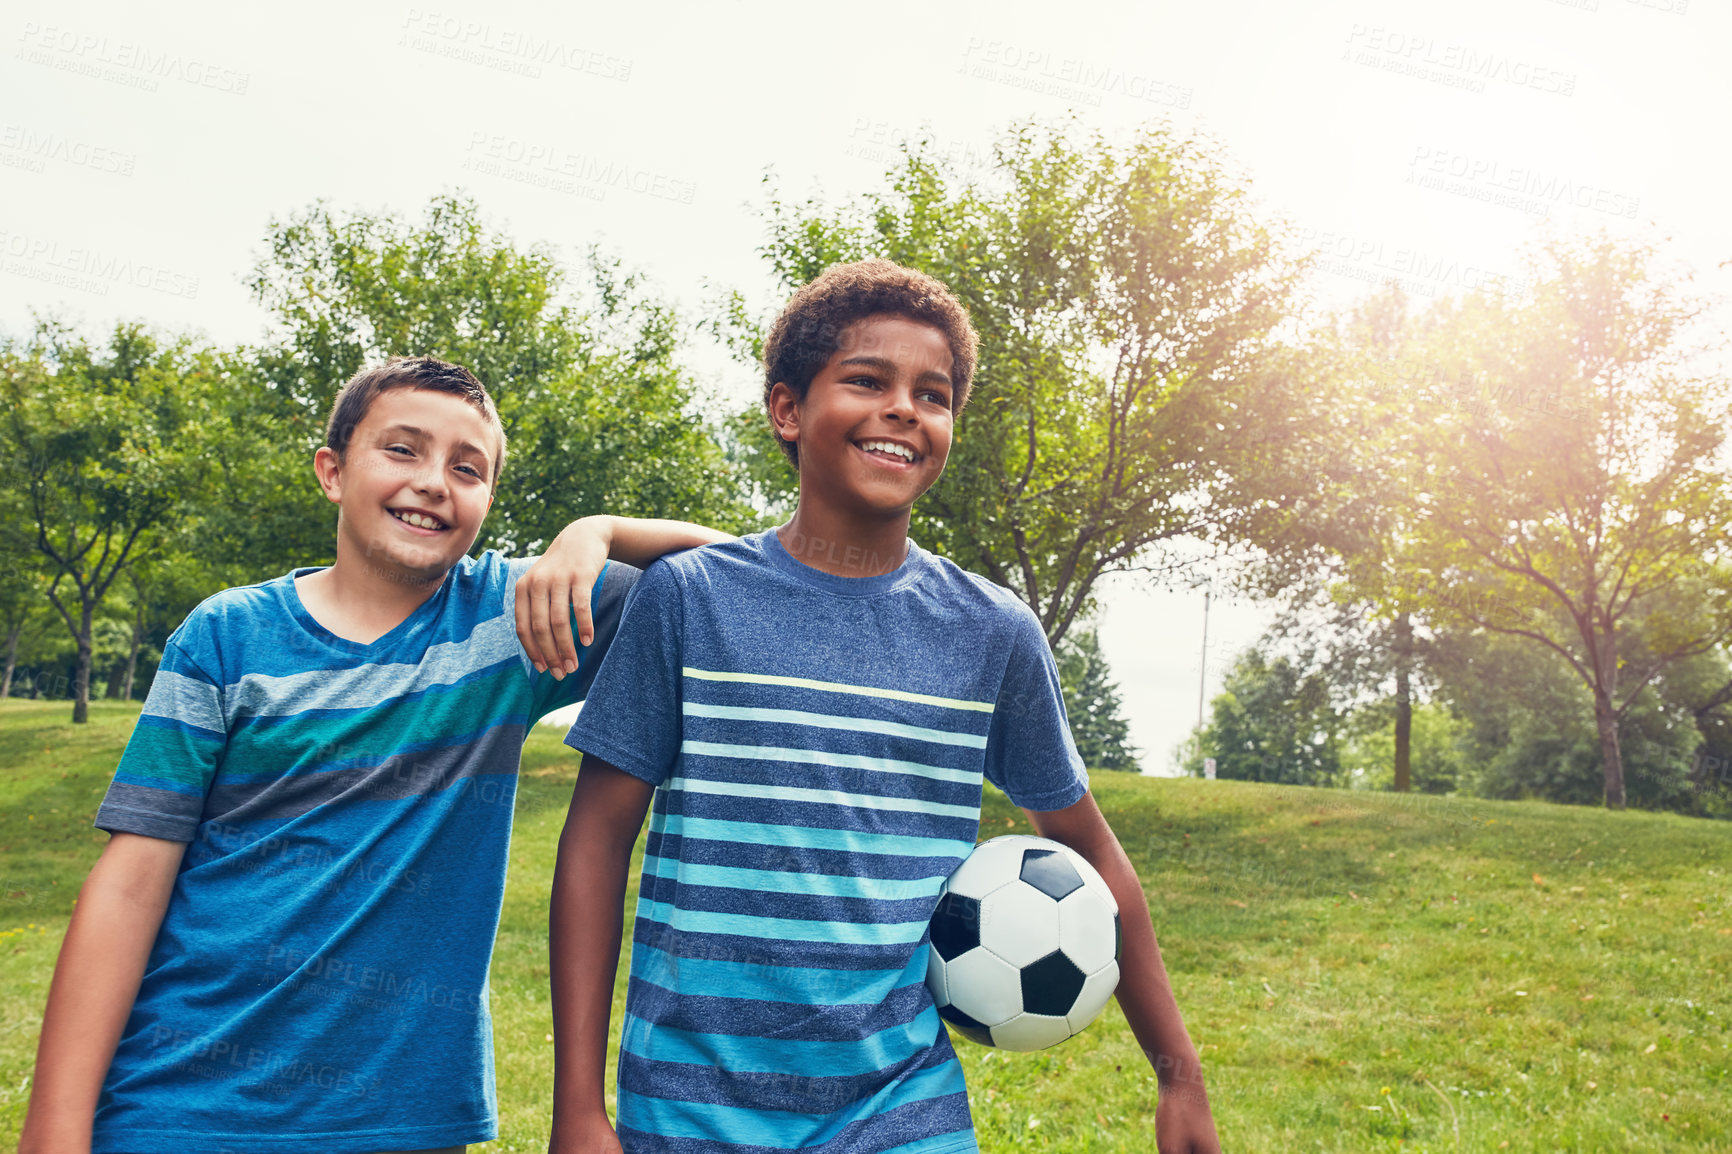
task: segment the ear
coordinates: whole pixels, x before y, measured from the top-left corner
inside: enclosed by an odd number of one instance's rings
[[[783,440],[797,443],[799,439],[801,402],[788,385],[779,381],[772,388],[767,400],[767,405],[773,429]]]
[[[313,466],[316,477],[327,499],[340,505],[342,492],[340,465],[335,451],[328,446],[322,446],[316,451]]]

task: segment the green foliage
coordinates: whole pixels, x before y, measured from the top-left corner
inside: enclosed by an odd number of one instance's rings
[[[695,408],[692,377],[681,361],[681,326],[673,310],[650,294],[642,278],[591,251],[584,308],[566,290],[568,273],[550,249],[519,246],[504,234],[489,231],[472,199],[440,195],[415,224],[388,213],[338,215],[322,202],[273,225],[249,283],[276,320],[281,342],[257,355],[266,388],[257,401],[279,430],[279,452],[260,487],[302,525],[298,529],[279,518],[266,530],[277,540],[293,541],[293,558],[278,557],[271,572],[330,556],[335,516],[309,475],[311,455],[323,441],[325,420],[337,390],[358,368],[393,355],[432,355],[466,365],[483,381],[496,401],[509,440],[509,458],[478,546],[529,554],[541,548],[570,521],[590,513],[678,517],[735,529],[748,521],[748,510],[734,495],[732,467]]]
[[[1413,482],[1416,541],[1403,595],[1418,597],[1422,585],[1447,617],[1541,646],[1573,673],[1599,730],[1604,802],[1621,808],[1628,788],[1617,734],[1643,706],[1644,690],[1676,662],[1710,651],[1732,634],[1732,563],[1724,549],[1732,524],[1732,481],[1722,456],[1732,415],[1726,382],[1704,372],[1691,334],[1702,306],[1657,266],[1651,246],[1603,238],[1577,245],[1552,244],[1536,257],[1534,300],[1522,304],[1484,293],[1435,306],[1425,347],[1446,381],[1459,381],[1491,395],[1491,402],[1439,411],[1418,443]]]
[[[576,312],[558,300],[564,273],[552,251],[537,247],[519,251],[506,236],[488,231],[473,200],[449,195],[434,197],[418,226],[389,213],[338,215],[323,201],[268,227],[268,252],[253,268],[249,285],[282,330],[282,343],[266,361],[273,379],[289,398],[323,418],[342,383],[366,364],[390,355],[434,355],[469,366],[499,399],[533,395],[579,360],[587,340]]]
[[[1522,638],[1482,634],[1455,639],[1440,652],[1436,663],[1441,693],[1466,724],[1461,746],[1464,763],[1463,785],[1481,796],[1499,798],[1531,797],[1574,804],[1597,804],[1603,800],[1603,754],[1595,727],[1591,702],[1585,700],[1578,678],[1556,657]],[[1732,807],[1716,807],[1711,792],[1693,787],[1689,771],[1703,737],[1688,706],[1676,696],[1687,688],[1682,681],[1669,680],[1634,704],[1620,724],[1620,742],[1629,804],[1640,807],[1732,816]],[[1632,648],[1640,637],[1629,636]]]
[[[1732,818],[1732,659],[1724,648],[1675,663],[1657,685],[1663,698],[1694,721],[1696,744],[1684,774],[1687,806],[1679,807],[1691,812]]]
[[[1210,721],[1188,742],[1181,764],[1187,773],[1201,777],[1206,756],[1217,759],[1217,778],[1311,785],[1331,785],[1342,779],[1342,719],[1333,707],[1328,679],[1306,662],[1253,647],[1237,658],[1225,677],[1223,692],[1212,701]]]
[[[75,720],[84,720],[93,650],[93,626],[117,578],[138,562],[161,554],[174,536],[222,498],[211,461],[232,443],[236,432],[227,418],[228,364],[225,358],[188,337],[163,338],[138,325],[119,325],[104,346],[94,346],[57,323],[43,322],[28,342],[0,345],[0,463],[13,499],[23,506],[7,533],[27,539],[39,559],[28,568],[46,578],[45,593],[77,647]]]
[[[0,399],[7,407],[0,433],[6,473],[23,508],[23,532],[42,556],[42,571],[74,581],[74,571],[110,565],[123,549],[129,556],[138,536],[199,501],[209,477],[204,455],[223,430],[210,417],[224,384],[220,360],[185,337],[164,341],[136,324],[118,326],[105,347],[94,347],[61,326],[44,322],[26,345],[9,341],[0,351]],[[98,540],[107,550],[89,553]]]
[[[943,279],[968,308],[981,337],[979,366],[944,477],[917,507],[912,532],[924,544],[1014,590],[1034,609],[1055,644],[1090,607],[1101,575],[1150,563],[1151,547],[1188,535],[1228,547],[1280,530],[1305,496],[1295,489],[1310,427],[1326,418],[1307,379],[1308,361],[1276,333],[1295,312],[1298,266],[1251,210],[1246,188],[1209,145],[1149,126],[1118,142],[1071,127],[1014,126],[997,144],[990,172],[968,179],[918,145],[909,146],[885,189],[839,209],[770,196],[765,256],[783,291],[804,284],[831,263],[875,254]],[[757,461],[768,465],[764,420],[747,416],[737,428]],[[736,331],[736,348],[753,347],[738,297],[715,326]],[[786,496],[792,475],[764,469],[757,479],[774,495]]]
[[[1463,785],[1470,756],[1463,751],[1468,726],[1440,702],[1416,703],[1412,716],[1411,753],[1412,788],[1420,793],[1445,794],[1454,792]],[[1387,791],[1393,787],[1394,745],[1394,700],[1382,699],[1352,712],[1345,721],[1345,734],[1340,759],[1353,787]]]
[[[1430,696],[1414,704],[1411,740],[1412,788],[1426,793],[1595,805],[1603,799],[1603,758],[1590,703],[1583,700],[1578,678],[1550,653],[1520,637],[1459,629],[1427,640],[1421,649]],[[1374,644],[1384,627],[1362,621],[1359,628],[1297,615],[1286,618],[1235,664],[1205,728],[1191,737],[1181,761],[1188,772],[1199,773],[1203,756],[1216,756],[1219,776],[1386,790],[1393,786],[1395,701],[1388,693],[1389,672]],[[1683,659],[1627,712],[1619,729],[1630,805],[1710,817],[1732,817],[1732,668],[1723,652]],[[1644,633],[1633,625],[1623,637],[1627,653],[1636,661],[1647,659]],[[1302,638],[1316,646],[1284,655]]]
[[[1732,630],[1732,563],[1723,546],[1732,523],[1732,484],[1722,454],[1732,410],[1726,381],[1704,371],[1694,334],[1701,307],[1643,244],[1601,238],[1577,244],[1554,242],[1535,254],[1529,301],[1485,291],[1438,303],[1413,319],[1399,290],[1376,292],[1337,324],[1333,356],[1343,400],[1317,516],[1275,539],[1252,584],[1299,602],[1329,599],[1358,624],[1337,632],[1368,654],[1391,649],[1374,639],[1401,615],[1420,626],[1413,652],[1418,682],[1436,684],[1442,650],[1482,647],[1484,632],[1517,639],[1568,675],[1510,681],[1516,650],[1498,649],[1503,665],[1481,670],[1484,685],[1459,683],[1449,698],[1476,734],[1495,734],[1470,750],[1471,782],[1498,796],[1537,796],[1698,809],[1715,799],[1689,783],[1697,723],[1664,686],[1671,671],[1719,648]],[[1384,694],[1388,660],[1361,662],[1359,690]],[[1587,775],[1590,752],[1599,764],[1597,787]]]
[[[1097,628],[1092,627],[1073,631],[1060,646],[1056,658],[1071,733],[1085,765],[1091,769],[1140,772],[1137,755],[1129,743],[1129,723],[1122,713],[1122,699],[1100,648]]]

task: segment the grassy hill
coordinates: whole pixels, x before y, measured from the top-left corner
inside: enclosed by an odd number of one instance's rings
[[[1095,776],[1096,792],[1144,880],[1174,986],[1205,1063],[1215,1115],[1227,1151],[1732,1150],[1732,827],[1666,815],[1179,780]],[[0,1143],[10,1147],[21,1124],[40,1015],[56,951],[76,890],[105,837],[88,826],[138,709],[99,701],[87,727],[71,727],[67,704],[0,701]],[[1155,1081],[1114,1006],[1083,1036],[1040,1055],[1001,1054],[960,1042],[984,1150],[1151,1152]],[[575,768],[575,759],[545,727],[529,741],[493,988],[503,1139],[478,1150],[543,1150],[552,1073],[544,923],[555,844]],[[1019,812],[989,790],[981,836],[1029,830]]]

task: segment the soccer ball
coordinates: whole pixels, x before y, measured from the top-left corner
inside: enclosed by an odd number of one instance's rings
[[[944,883],[931,923],[927,984],[941,1017],[960,1035],[981,1044],[1020,1052],[1044,1049],[1070,1038],[1094,1020],[1112,994],[1119,979],[1120,926],[1117,904],[1104,880],[1086,860],[1063,844],[1037,837],[1010,834],[981,843]]]

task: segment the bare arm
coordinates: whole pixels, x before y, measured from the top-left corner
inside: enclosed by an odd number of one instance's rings
[[[667,553],[736,539],[733,535],[692,523],[676,520],[612,517],[603,515],[595,519],[611,522],[610,558],[642,568]]]
[[[20,1142],[20,1154],[89,1154],[94,1112],[100,1088],[129,1015],[187,844],[118,832],[111,837],[82,888],[59,955],[45,1011],[29,1107]]]
[[[592,756],[585,755],[559,843],[550,910],[550,970],[555,1043],[554,1108],[550,1150],[558,1154],[618,1154],[621,1148],[607,1117],[604,1096],[607,1038],[624,923],[623,907],[631,852],[653,794],[653,787]]]
[[[640,519],[598,515],[577,520],[566,527],[516,585],[516,628],[526,653],[539,671],[551,669],[558,680],[578,669],[578,644],[588,646],[594,635],[589,593],[607,558],[642,568],[666,553],[734,539],[731,535],[689,522],[657,519]],[[569,610],[576,610],[578,642],[573,639]]]
[[[1112,891],[1119,908],[1123,938],[1120,981],[1115,994],[1133,1032],[1155,1070],[1160,1090],[1156,1127],[1160,1154],[1219,1154],[1220,1147],[1211,1116],[1198,1057],[1174,998],[1150,918],[1146,896],[1134,869],[1090,793],[1067,809],[1049,812],[1024,811],[1039,834],[1076,850],[1100,873]]]

